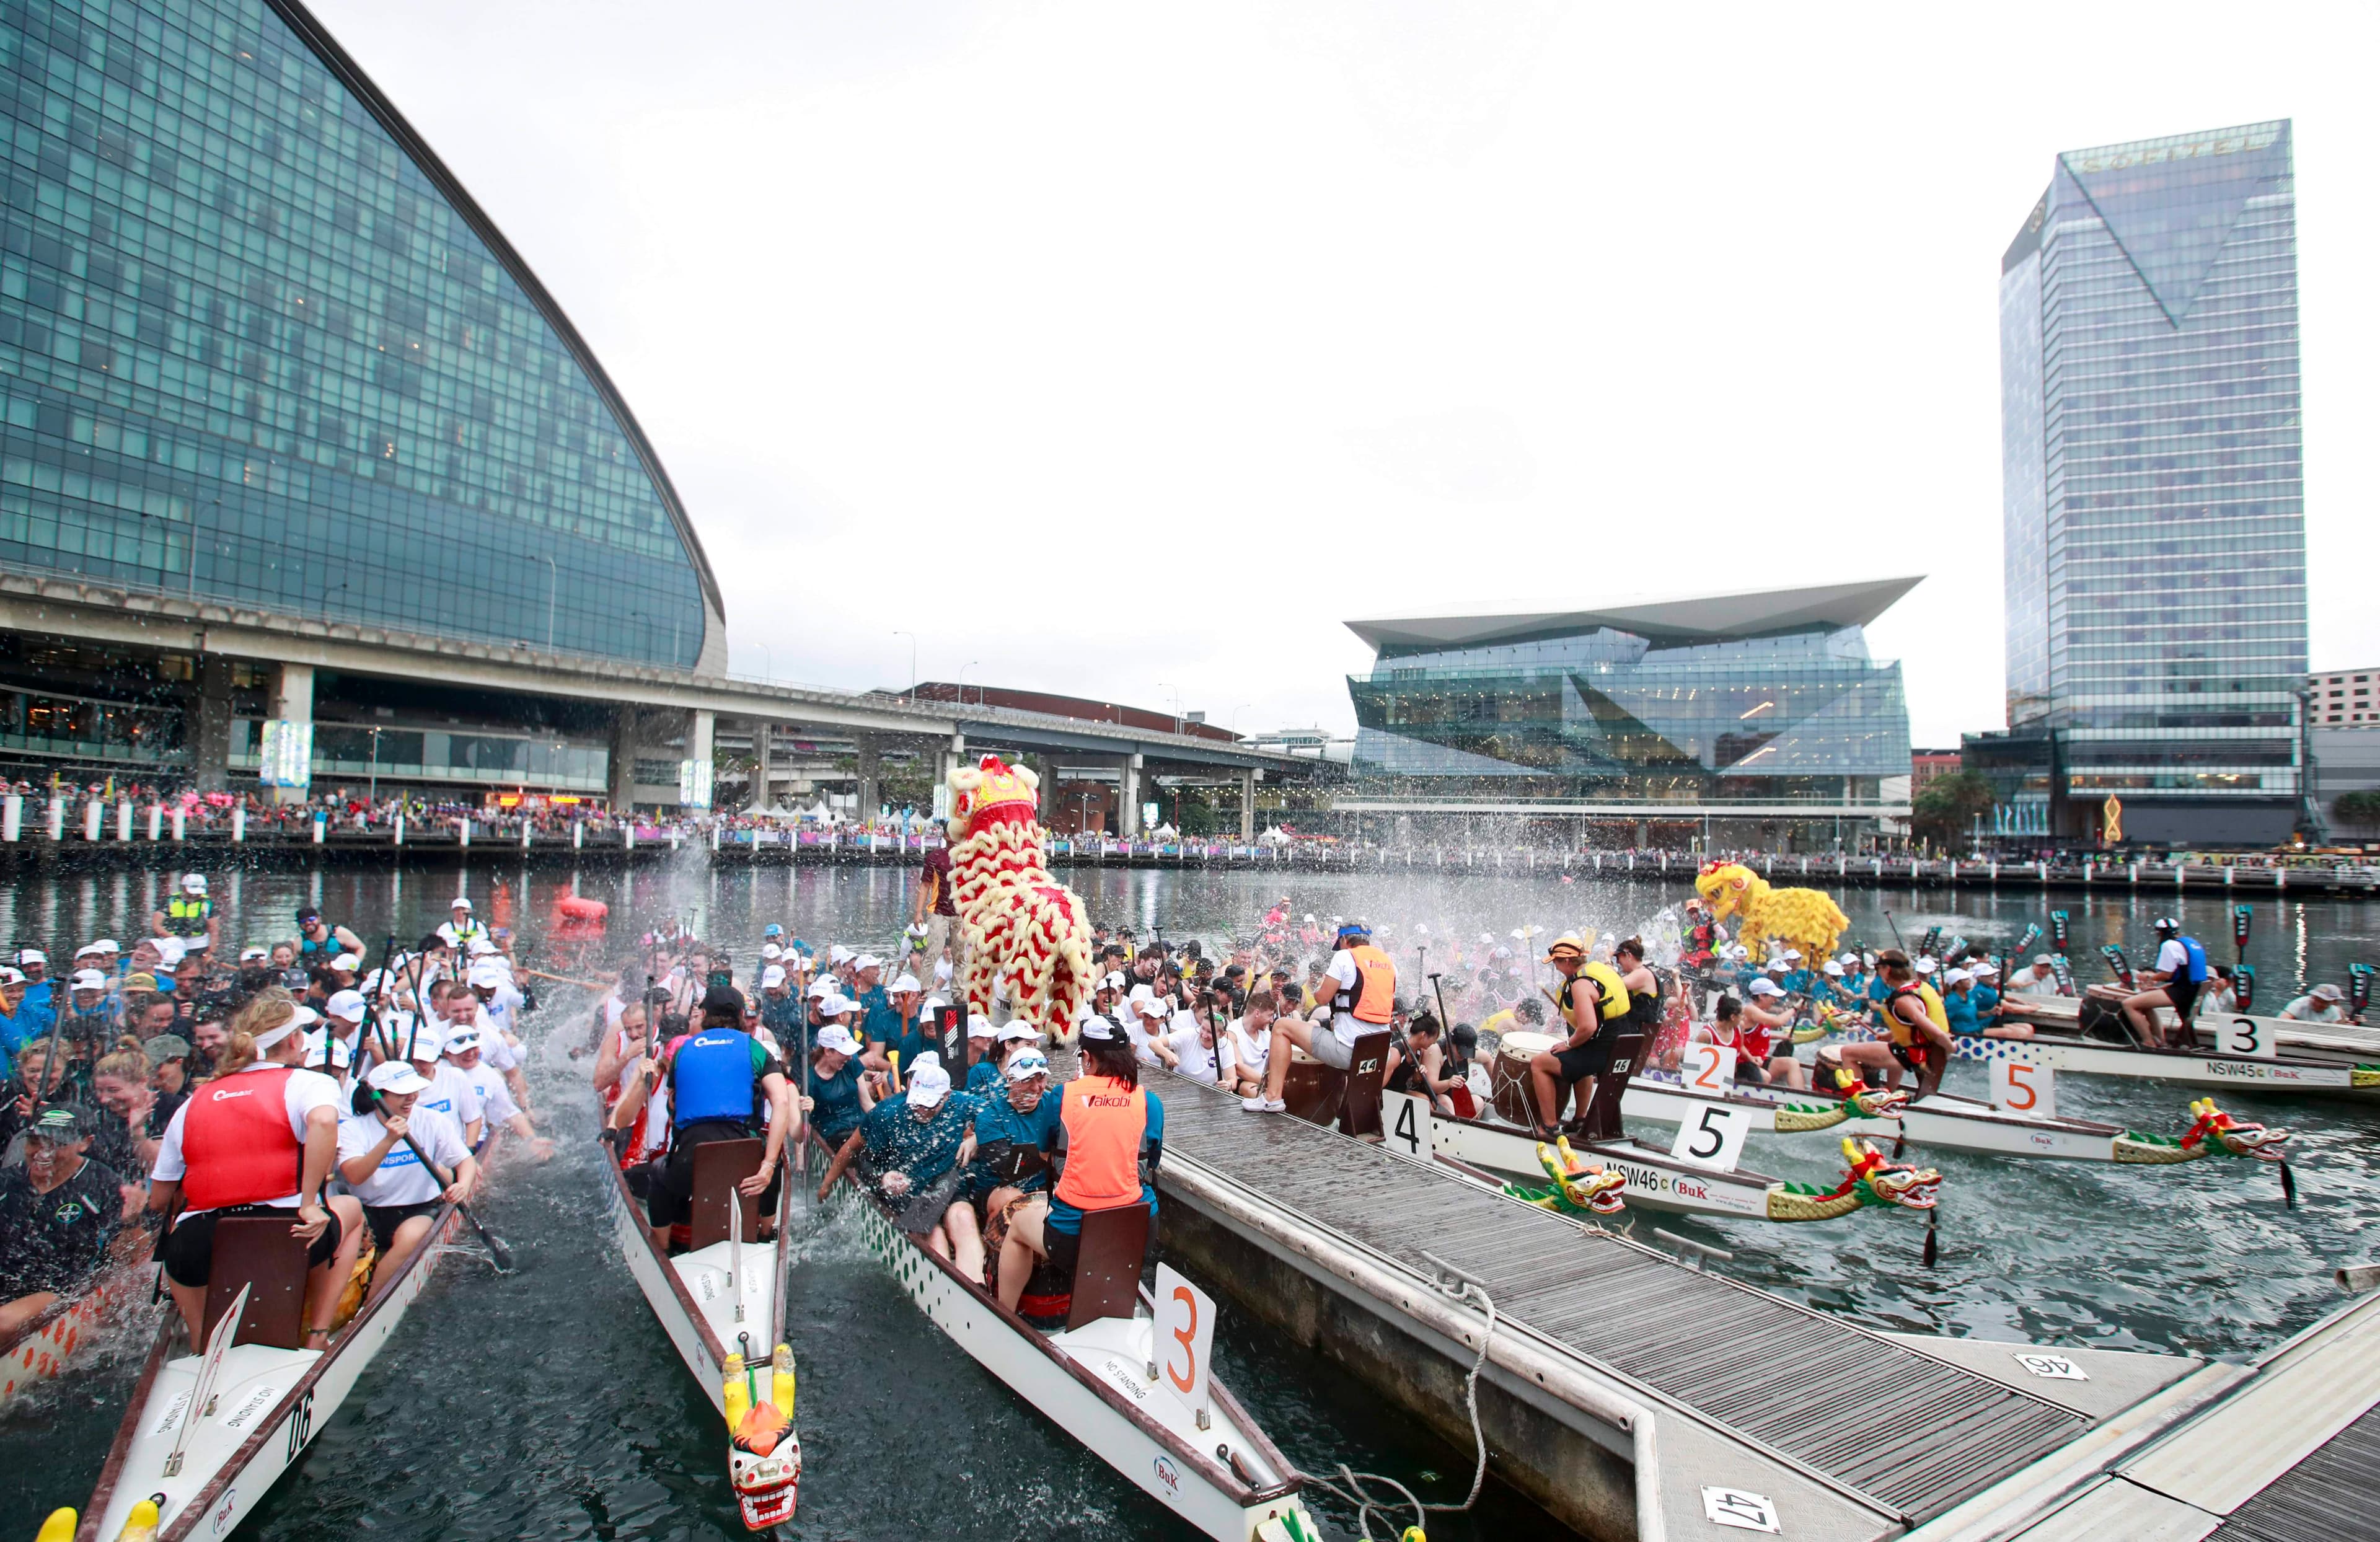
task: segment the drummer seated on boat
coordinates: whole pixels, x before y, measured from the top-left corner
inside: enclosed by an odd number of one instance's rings
[[[1386,1028],[1392,1017],[1396,981],[1396,967],[1386,953],[1373,944],[1369,927],[1357,920],[1339,927],[1334,953],[1325,967],[1317,999],[1328,999],[1311,1022],[1286,1014],[1273,1025],[1275,1046],[1269,1057],[1265,1095],[1243,1098],[1242,1107],[1248,1111],[1285,1111],[1284,1091],[1292,1057],[1281,1046],[1281,1039],[1328,1066],[1343,1072],[1352,1069],[1354,1042],[1365,1034]]]
[[[971,1127],[979,1099],[953,1090],[950,1077],[934,1050],[922,1053],[903,1091],[880,1102],[863,1119],[859,1133],[879,1191],[895,1208],[895,1225],[922,1240],[934,1254],[952,1261],[967,1279],[981,1281],[985,1254],[972,1206],[960,1196],[977,1148]]]
[[[6,1338],[64,1296],[75,1294],[100,1268],[112,1237],[124,1218],[123,1180],[116,1172],[85,1155],[89,1143],[86,1117],[75,1106],[53,1104],[38,1109],[24,1132],[24,1162],[0,1172],[0,1338]]]
[[[1070,1281],[1077,1261],[1085,1215],[1135,1204],[1148,1208],[1150,1245],[1157,1238],[1157,1195],[1154,1183],[1161,1155],[1164,1112],[1160,1099],[1140,1084],[1138,1061],[1122,1027],[1107,1019],[1093,1015],[1081,1023],[1079,1043],[1085,1064],[1082,1075],[1065,1085],[1057,1099],[1059,1119],[1049,1147],[1058,1159],[1058,1175],[1046,1210],[1032,1206],[1014,1216],[1002,1250],[1000,1277],[1002,1299],[1013,1306],[1034,1266],[1026,1254],[1045,1259]]]
[[[759,1198],[765,1231],[774,1211],[780,1164],[786,1140],[800,1136],[799,1115],[781,1062],[743,1027],[745,1003],[741,993],[730,986],[713,985],[705,989],[701,1028],[670,1046],[663,1058],[622,1100],[623,1110],[666,1079],[671,1114],[671,1150],[649,1183],[648,1219],[654,1246],[666,1253],[671,1227],[692,1220],[695,1147],[710,1142],[763,1138],[764,1149],[756,1170],[735,1185],[741,1195]],[[763,1126],[759,1111],[764,1100],[770,1114]]]
[[[1878,1040],[1850,1042],[1836,1047],[1843,1062],[1878,1075],[1887,1088],[1898,1088],[1904,1068],[1918,1075],[1917,1097],[1923,1098],[1937,1089],[1954,1046],[1949,1029],[1934,1021],[1918,989],[1918,977],[1906,953],[1888,949],[1878,955],[1878,977],[1888,992],[1880,1007],[1880,1026],[1886,1037]]]
[[[257,995],[233,1016],[215,1078],[197,1088],[167,1125],[152,1175],[149,1208],[163,1216],[176,1216],[161,1252],[166,1276],[194,1346],[204,1343],[201,1331],[216,1221],[225,1216],[289,1215],[291,1234],[307,1245],[306,1348],[323,1348],[364,1235],[362,1208],[351,1195],[322,1198],[336,1158],[341,1095],[334,1080],[302,1068],[304,1036],[301,1009],[277,986]]]
[[[2205,951],[2197,940],[2182,933],[2180,922],[2170,917],[2158,918],[2153,925],[2161,943],[2152,969],[2141,980],[2144,988],[2123,1000],[2121,1014],[2143,1048],[2186,1051],[2196,1049],[2194,1024],[2198,997],[2211,973]],[[2168,1007],[2176,1014],[2176,1026],[2167,1030],[2157,1022],[2158,1010]]]
[[[355,1116],[342,1121],[338,1132],[339,1173],[359,1203],[379,1256],[373,1269],[374,1295],[395,1284],[413,1253],[425,1242],[441,1204],[468,1198],[478,1179],[479,1168],[453,1119],[439,1111],[418,1107],[418,1099],[431,1085],[407,1062],[387,1062],[371,1069],[351,1097]]]

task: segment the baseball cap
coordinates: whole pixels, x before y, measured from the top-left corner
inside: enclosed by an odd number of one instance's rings
[[[701,1004],[704,1014],[725,1013],[741,1016],[747,1004],[742,993],[730,985],[712,985],[706,990]]]
[[[1756,977],[1749,982],[1746,989],[1748,993],[1755,996],[1783,995],[1783,990],[1776,983],[1766,978]]]
[[[951,1077],[937,1061],[929,1061],[922,1055],[908,1079],[907,1095],[910,1105],[930,1109],[939,1106],[951,1092]]]
[[[457,894],[450,903],[450,909],[460,909],[468,912],[473,909],[472,902],[466,896]]]
[[[492,990],[505,984],[508,977],[504,970],[499,965],[485,962],[473,965],[468,972],[467,982],[472,988],[485,988]]]
[[[1782,954],[1783,959],[1790,962],[1800,961],[1803,955],[1797,950],[1788,948]]]
[[[893,993],[906,992],[914,993],[920,991],[922,988],[918,980],[911,974],[904,973],[893,981],[890,989]]]
[[[38,964],[46,965],[46,956],[42,951],[30,948],[20,951],[18,956],[18,964],[22,965],[31,965]]]
[[[2036,965],[2046,966],[2054,965],[2054,957],[2046,953],[2035,955],[2034,962]]]
[[[1171,1002],[1152,996],[1137,997],[1134,1003],[1135,1011],[1142,1016],[1171,1017],[1172,1011]]]
[[[1945,973],[1943,977],[1946,984],[1954,984],[1971,982],[1973,977],[1968,970],[1962,967],[1953,967]]]
[[[295,919],[301,924],[308,921],[320,919],[321,914],[318,908],[308,904],[298,908],[295,914]]]
[[[26,983],[26,977],[21,971],[12,966],[0,965],[0,986]]]
[[[828,1050],[849,1056],[857,1054],[860,1048],[848,1030],[840,1025],[828,1025],[819,1030],[812,1039],[814,1048]]]
[[[978,1038],[996,1039],[1002,1036],[1002,1028],[991,1024],[989,1018],[974,1018],[970,1020],[966,1038],[972,1039]]]
[[[864,970],[872,968],[879,969],[882,968],[882,960],[872,954],[859,954],[853,962],[856,969]]]
[[[769,938],[778,937],[783,935],[783,929],[781,924],[771,922],[763,929],[763,936]]]
[[[361,992],[352,990],[332,993],[325,1004],[325,1012],[328,1016],[348,1023],[359,1022],[367,1011],[367,1002]]]
[[[1971,977],[1979,979],[1990,977],[1996,977],[1999,972],[1997,966],[1986,960],[1971,965],[1969,971]]]
[[[353,972],[360,968],[361,961],[355,953],[342,953],[333,959],[331,966],[338,970]]]
[[[203,893],[207,892],[207,880],[202,875],[195,873],[185,874],[180,885],[187,893]]]
[[[1026,1050],[1012,1056],[1005,1068],[1005,1076],[1012,1081],[1021,1081],[1036,1075],[1045,1075],[1050,1072],[1048,1058],[1037,1050]]]
[[[1080,1023],[1079,1035],[1084,1039],[1105,1043],[1122,1042],[1124,1037],[1121,1026],[1104,1015],[1094,1013]]]
[[[2338,986],[2331,984],[2322,984],[2314,987],[2311,993],[2313,997],[2329,1002],[2337,1002],[2344,999],[2344,992]]]
[[[833,982],[830,978],[822,978],[812,982],[807,989],[805,995],[808,1000],[823,1000],[837,994]]]
[[[1030,1023],[1021,1019],[1013,1019],[997,1030],[996,1036],[999,1042],[1030,1042],[1038,1040],[1039,1033]]]
[[[1099,983],[1102,989],[1121,991],[1126,989],[1125,977],[1120,972],[1110,972]]]
[[[334,1069],[346,1068],[351,1062],[351,1052],[346,1041],[324,1032],[308,1035],[305,1060],[307,1067],[316,1068],[327,1065]]]
[[[384,1062],[373,1067],[365,1076],[367,1086],[384,1094],[401,1095],[423,1091],[433,1084],[419,1074],[407,1060]]]
[[[443,1042],[442,1054],[457,1054],[479,1047],[481,1042],[480,1033],[476,1026],[465,1026],[456,1028],[448,1034]]]
[[[760,951],[760,956],[765,961],[774,961],[783,957],[784,950],[778,944],[771,942],[764,944]]]
[[[820,1011],[827,1016],[837,1016],[856,1011],[857,1003],[838,992],[832,992],[820,1001]]]
[[[495,944],[486,937],[475,936],[469,940],[466,949],[466,956],[471,958],[480,958],[497,954],[498,950]]]
[[[765,989],[782,986],[785,980],[785,972],[781,965],[770,964],[761,971],[760,985]]]
[[[192,1050],[188,1040],[177,1035],[165,1034],[152,1037],[142,1043],[142,1050],[152,1067],[172,1060],[187,1058]]]
[[[92,942],[87,951],[95,952],[110,956],[114,956],[121,952],[120,944],[114,940],[103,938]]]
[[[42,1108],[26,1131],[28,1138],[38,1138],[53,1142],[81,1138],[84,1132],[81,1116],[76,1109],[68,1105],[51,1104]]]
[[[1828,977],[1841,977],[1845,973],[1844,965],[1839,962],[1828,960],[1821,971]]]
[[[104,975],[98,970],[85,969],[75,973],[70,979],[70,989],[76,990],[105,990],[107,983]]]
[[[841,944],[832,944],[830,949],[829,957],[832,965],[838,965],[851,961],[855,956],[848,948]]]
[[[238,962],[244,964],[269,960],[270,955],[269,951],[262,946],[251,945],[241,950],[238,955]]]

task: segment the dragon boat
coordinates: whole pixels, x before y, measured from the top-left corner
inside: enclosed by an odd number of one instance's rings
[[[724,1421],[720,1434],[742,1522],[748,1531],[783,1535],[795,1510],[803,1458],[794,1426],[795,1370],[784,1327],[791,1198],[799,1174],[781,1172],[774,1241],[759,1245],[758,1202],[736,1192],[736,1183],[759,1167],[766,1143],[753,1139],[710,1142],[695,1147],[692,1208],[682,1252],[667,1252],[652,1245],[645,1204],[628,1188],[626,1173],[610,1159],[606,1200],[616,1245],[644,1297],[682,1360]]]
[[[856,1207],[863,1238],[921,1313],[1010,1390],[1194,1530],[1219,1542],[1293,1542],[1320,1536],[1299,1497],[1305,1481],[1222,1383],[1196,1361],[1210,1342],[1211,1324],[1159,1335],[1158,1301],[1139,1284],[1149,1221],[1140,1206],[1086,1216],[1077,1267],[1071,1280],[1052,1280],[1046,1265],[1028,1284],[1022,1303],[1037,1315],[1024,1317],[895,1223],[893,1207],[856,1179],[835,1190],[835,1202]],[[1169,1299],[1201,1300],[1200,1293],[1160,1269],[1158,1281]]]
[[[2105,1035],[2122,1035],[2121,1026],[2110,1026],[2098,1034],[2039,1032],[2026,1040],[1962,1036],[1954,1041],[1954,1058],[1984,1062],[2005,1058],[2045,1066],[2059,1072],[2117,1079],[2172,1083],[2191,1087],[2380,1102],[2380,1058],[2348,1051],[2302,1050],[2262,1055],[2226,1053],[2216,1050],[2152,1050]],[[1842,1036],[1851,1038],[1874,1038],[1873,1029],[1858,1028]]]
[[[99,1272],[74,1296],[63,1296],[0,1339],[0,1409],[39,1383],[58,1377],[121,1313],[148,1317],[164,1308],[150,1296],[149,1232],[128,1225],[110,1246]]]
[[[360,1376],[392,1337],[465,1222],[458,1206],[449,1202],[435,1212],[429,1235],[382,1293],[361,1302],[373,1254],[359,1259],[348,1299],[361,1303],[322,1351],[301,1348],[307,1256],[282,1217],[233,1218],[217,1222],[203,1345],[189,1344],[180,1313],[166,1311],[75,1535],[76,1542],[117,1542],[133,1537],[165,1542],[227,1536],[339,1411]],[[481,1148],[484,1164],[504,1137],[501,1129]]]

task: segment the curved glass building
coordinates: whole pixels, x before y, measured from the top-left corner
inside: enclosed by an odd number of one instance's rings
[[[1577,611],[1354,621],[1347,625],[1378,652],[1371,673],[1348,679],[1358,724],[1352,771],[1365,808],[1413,812],[1511,805],[1525,813],[1542,800],[1723,815],[1739,807],[1881,813],[1884,780],[1911,774],[1909,729],[1900,664],[1870,658],[1863,628],[1920,580],[1905,579],[1715,596]]]
[[[679,669],[723,669],[722,610],[706,556],[651,446],[585,344],[514,249],[370,82],[295,0],[17,0],[0,9],[0,152],[7,182],[0,247],[0,565],[273,613]]]

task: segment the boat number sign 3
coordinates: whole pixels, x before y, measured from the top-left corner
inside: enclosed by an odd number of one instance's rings
[[[1742,1108],[1713,1102],[1695,1110],[1692,1117],[1682,1120],[1670,1154],[1673,1159],[1722,1172],[1734,1171],[1752,1123],[1751,1113]]]
[[[2213,1028],[2216,1051],[2220,1054],[2268,1060],[2276,1056],[2275,1036],[2268,1031],[2265,1024],[2253,1017],[2233,1016],[2210,1020],[2201,1018],[2199,1026]]]
[[[1158,1358],[1159,1383],[1189,1409],[1198,1428],[1208,1428],[1208,1376],[1216,1315],[1213,1300],[1167,1264],[1158,1265],[1152,1352]]]

